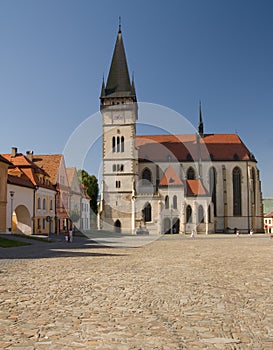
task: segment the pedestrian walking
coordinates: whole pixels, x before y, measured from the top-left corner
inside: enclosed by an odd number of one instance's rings
[[[252,236],[254,232],[253,228],[251,228],[250,231],[250,236]]]
[[[69,241],[72,242],[73,240],[73,232],[72,228],[70,228],[69,233]]]
[[[195,237],[195,233],[194,229],[192,229],[191,236],[191,238],[194,238]]]
[[[67,229],[64,233],[66,243],[67,242],[69,241],[69,235]]]
[[[240,233],[239,229],[236,229],[236,235],[238,238]]]

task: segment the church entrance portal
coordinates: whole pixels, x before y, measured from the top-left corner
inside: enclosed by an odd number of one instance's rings
[[[121,231],[121,222],[118,220],[116,220],[114,225],[115,229],[116,234],[117,233],[120,233]]]
[[[178,234],[179,232],[180,222],[179,218],[176,217],[172,219],[172,225],[171,223],[171,219],[167,217],[164,220],[163,224],[164,228],[164,234],[169,234],[173,233],[174,234]]]

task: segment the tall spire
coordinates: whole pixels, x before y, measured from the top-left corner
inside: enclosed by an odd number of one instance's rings
[[[201,138],[202,137],[204,136],[204,129],[202,116],[201,101],[199,101],[199,117],[198,132]]]
[[[104,97],[105,97],[105,88],[104,77],[103,75],[102,84],[101,91],[101,95],[99,96]]]
[[[136,101],[136,97],[134,89],[134,84],[131,84],[128,68],[124,46],[122,37],[121,26],[121,20],[119,17],[119,28],[114,50],[111,64],[106,84],[104,91],[105,91],[105,95],[100,97],[108,98],[115,97],[131,97]]]

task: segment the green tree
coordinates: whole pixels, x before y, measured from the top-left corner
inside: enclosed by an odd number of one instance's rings
[[[90,206],[92,210],[96,215],[97,213],[97,199],[99,190],[97,178],[93,175],[89,175],[87,171],[79,169],[77,173],[79,180],[86,188],[88,196],[90,197]]]

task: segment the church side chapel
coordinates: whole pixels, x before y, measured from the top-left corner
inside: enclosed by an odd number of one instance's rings
[[[237,134],[205,134],[200,103],[198,131],[194,134],[185,134],[169,135],[136,135],[136,123],[138,119],[138,108],[134,80],[130,79],[120,25],[107,81],[102,83],[100,106],[102,117],[103,139],[103,174],[101,190],[101,202],[99,208],[99,228],[120,233],[147,234],[157,235],[170,233],[175,234],[184,233],[207,234],[217,232],[233,232],[235,228],[248,233],[252,227],[255,232],[263,232],[262,198],[260,178],[256,160]]]

